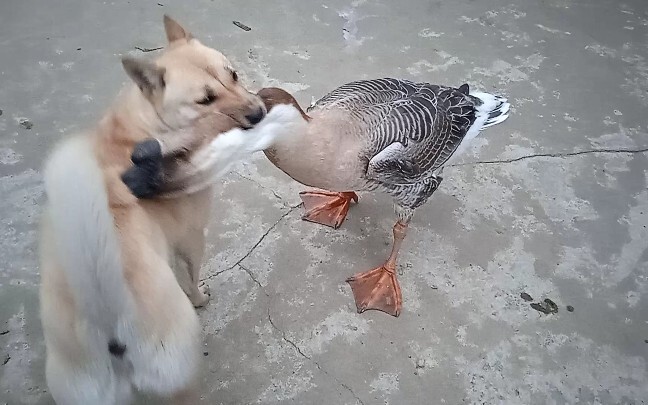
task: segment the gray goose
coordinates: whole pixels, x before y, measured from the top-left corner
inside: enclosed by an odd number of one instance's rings
[[[414,211],[428,200],[441,183],[443,166],[460,154],[470,139],[478,135],[481,129],[500,123],[507,118],[510,105],[505,98],[487,93],[470,92],[467,83],[457,88],[388,78],[351,82],[334,90],[313,104],[306,114],[290,94],[280,88],[264,88],[258,93],[269,111],[275,106],[287,104],[296,107],[303,119],[279,129],[270,148],[263,151],[272,163],[298,182],[321,190],[300,193],[306,211],[302,219],[338,228],[344,220],[352,200],[357,202],[355,191],[381,191],[393,197],[398,219],[393,228],[394,241],[390,255],[384,264],[366,272],[356,274],[347,279],[352,289],[358,313],[374,308],[398,317],[402,304],[401,290],[396,275],[397,257]],[[168,170],[164,168],[163,184],[159,184],[158,195],[171,194],[198,187],[210,181],[210,167],[218,166],[208,151],[194,155],[185,169]]]
[[[343,222],[352,200],[357,201],[357,195],[352,191],[381,191],[393,197],[398,219],[393,228],[394,240],[390,256],[383,265],[369,271],[356,274],[347,279],[353,291],[358,313],[374,308],[398,317],[402,303],[401,293],[396,274],[396,260],[414,211],[428,200],[441,183],[443,166],[460,154],[470,139],[478,135],[481,129],[500,123],[507,118],[510,105],[505,98],[487,93],[470,92],[467,83],[457,88],[388,78],[352,82],[339,87],[317,101],[304,113],[291,95],[279,88],[265,88],[258,93],[269,110],[277,104],[292,104],[302,112],[302,116],[307,123],[302,133],[278,137],[272,147],[264,151],[271,162],[295,180],[305,185],[329,191],[312,191],[300,193],[306,210],[303,219],[337,228]]]

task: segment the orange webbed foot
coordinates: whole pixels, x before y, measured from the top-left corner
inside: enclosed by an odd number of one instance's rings
[[[300,196],[304,204],[305,212],[301,219],[308,221],[332,227],[336,230],[342,224],[348,212],[352,200],[357,203],[359,198],[355,192],[340,192],[318,191],[308,191],[306,192],[301,192]]]
[[[401,291],[394,268],[386,264],[372,270],[354,275],[346,280],[350,285],[352,289],[358,313],[373,309],[385,312],[393,316],[398,317],[401,311],[402,301]]]

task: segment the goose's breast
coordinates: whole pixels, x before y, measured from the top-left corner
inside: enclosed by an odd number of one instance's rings
[[[282,145],[273,152],[275,156],[271,158],[278,167],[298,182],[313,187],[336,191],[361,190],[365,185],[364,175],[366,170],[366,158],[363,158],[366,148],[366,142],[351,125],[345,125],[339,120],[323,120],[316,116],[306,136],[300,137],[299,142],[294,142]]]

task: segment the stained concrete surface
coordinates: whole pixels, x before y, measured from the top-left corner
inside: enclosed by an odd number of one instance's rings
[[[125,79],[118,56],[163,45],[162,13],[171,13],[204,41],[227,54],[252,89],[275,84],[294,92],[304,105],[338,85],[355,79],[393,76],[500,92],[508,96],[513,106],[510,120],[482,133],[460,165],[446,169],[442,187],[414,219],[400,264],[404,309],[399,319],[375,312],[356,315],[346,276],[379,264],[388,252],[394,215],[388,198],[365,193],[341,229],[336,231],[300,221],[298,191],[303,190],[259,155],[224,179],[217,188],[203,272],[214,298],[201,313],[205,338],[204,402],[212,404],[564,404],[642,404],[648,401],[648,233],[648,195],[646,179],[648,136],[648,5],[643,1],[504,0],[458,1],[247,1],[157,1],[3,0],[0,9],[0,404],[50,404],[43,376],[44,350],[38,312],[37,224],[43,199],[41,168],[44,156],[58,138],[93,124]],[[519,296],[525,291],[537,302],[550,298],[560,306],[557,314],[541,315]],[[253,28],[248,33],[232,24],[235,19]]]

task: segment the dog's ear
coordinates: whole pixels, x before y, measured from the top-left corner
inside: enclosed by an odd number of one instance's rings
[[[163,90],[165,86],[164,77],[165,69],[147,60],[126,56],[122,58],[122,63],[125,70],[129,76],[146,96],[149,97],[154,93]]]
[[[168,42],[171,43],[178,40],[184,39],[188,41],[193,37],[191,33],[185,29],[176,21],[170,17],[166,13],[164,16],[164,25],[167,38]]]

